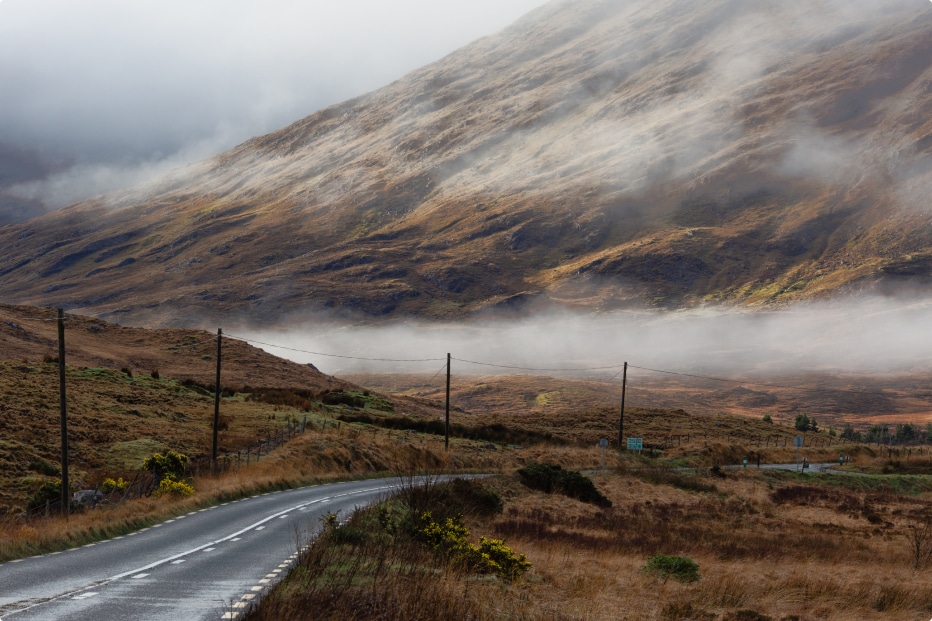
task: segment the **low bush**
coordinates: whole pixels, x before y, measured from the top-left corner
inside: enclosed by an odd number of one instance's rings
[[[633,474],[642,480],[654,484],[658,484],[669,485],[686,491],[715,493],[719,490],[714,484],[703,482],[696,474],[680,472],[669,469],[646,469],[634,471]]]
[[[101,485],[100,489],[103,493],[124,492],[128,487],[130,482],[125,480],[121,477],[115,480],[112,478],[106,478]]]
[[[175,479],[174,475],[168,475],[161,479],[157,488],[153,494],[157,496],[176,496],[180,497],[192,495],[195,491],[194,487],[187,483]]]
[[[160,453],[155,453],[143,461],[143,469],[149,472],[160,481],[170,476],[176,479],[183,477],[185,472],[188,459],[186,455],[171,450],[167,450],[164,454]]]
[[[34,471],[47,476],[60,476],[60,471],[59,467],[41,458],[37,458],[37,459],[30,461],[27,467],[29,470]]]
[[[688,557],[657,555],[649,558],[646,564],[642,569],[643,572],[663,579],[664,582],[672,578],[684,583],[694,582],[700,580],[698,564]]]
[[[475,545],[468,541],[469,532],[457,518],[447,518],[442,524],[435,521],[431,513],[426,511],[420,518],[421,524],[418,533],[434,552],[450,562],[467,570],[494,574],[504,580],[513,581],[520,577],[532,566],[525,555],[516,553],[501,540],[480,537],[479,544]]]
[[[610,507],[612,503],[594,485],[591,480],[576,471],[566,470],[558,465],[543,463],[533,463],[516,471],[522,483],[528,487],[548,493],[556,492],[581,501],[605,508]]]
[[[33,495],[27,502],[26,511],[31,512],[43,508],[47,502],[51,503],[61,500],[61,481],[45,482]]]

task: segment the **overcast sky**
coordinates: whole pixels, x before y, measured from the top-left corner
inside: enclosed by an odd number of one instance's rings
[[[57,206],[138,181],[178,165],[216,153],[254,136],[282,127],[321,108],[377,88],[480,37],[500,30],[545,0],[7,0],[0,0],[0,191]]]

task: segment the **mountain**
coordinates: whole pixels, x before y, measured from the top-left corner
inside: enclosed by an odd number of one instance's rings
[[[127,323],[201,325],[211,320],[284,321],[322,312],[377,317],[459,318],[486,310],[514,312],[554,304],[598,310],[630,306],[769,305],[868,291],[927,290],[932,272],[932,9],[922,0],[797,0],[775,3],[722,0],[694,3],[672,0],[572,0],[545,5],[494,36],[486,37],[377,91],[317,112],[292,125],[152,182],[0,229],[0,281],[5,302],[54,305]]]

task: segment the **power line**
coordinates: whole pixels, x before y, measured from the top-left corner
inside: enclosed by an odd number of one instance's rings
[[[475,365],[516,370],[531,371],[566,372],[579,372],[603,370],[609,370],[621,368],[623,364],[599,367],[579,368],[536,368],[497,364],[473,361],[456,358],[451,358],[457,361]]]
[[[428,362],[445,361],[444,358],[407,359],[375,358],[340,355],[317,352],[267,343],[234,335],[225,334],[225,337],[257,345],[262,345],[295,352],[326,357],[335,358],[379,362]]]

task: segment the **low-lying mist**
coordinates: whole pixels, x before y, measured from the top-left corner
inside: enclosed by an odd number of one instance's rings
[[[528,374],[607,379],[620,373],[622,362],[644,368],[754,380],[819,373],[884,375],[929,371],[932,366],[932,299],[874,299],[868,301],[809,304],[782,310],[756,312],[717,308],[670,312],[622,312],[593,315],[553,312],[522,319],[505,319],[457,324],[411,323],[381,326],[308,322],[300,328],[237,331],[236,336],[257,340],[266,351],[302,363],[311,363],[324,372],[337,375],[356,373],[435,373],[445,368],[447,352],[452,355],[454,374]]]

